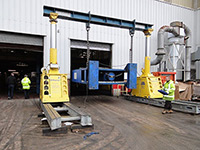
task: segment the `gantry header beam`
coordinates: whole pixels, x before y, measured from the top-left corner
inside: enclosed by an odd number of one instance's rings
[[[57,8],[49,6],[44,6],[43,13],[44,16],[49,17],[51,12],[58,13],[58,18],[61,19],[76,21],[81,22],[89,23],[98,25],[102,25],[106,26],[115,27],[126,29],[130,29],[140,31],[145,31],[151,29],[153,25],[151,24],[149,24],[137,22],[134,19],[133,21],[125,20],[114,18],[103,16],[95,15],[88,13],[79,12],[65,9]]]

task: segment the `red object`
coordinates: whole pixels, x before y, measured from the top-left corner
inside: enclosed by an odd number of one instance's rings
[[[171,80],[174,81],[175,84],[175,76],[176,72],[152,72],[153,75],[157,77],[158,76],[162,77],[161,78],[162,83],[163,85],[166,81],[166,77],[169,76],[170,76]]]
[[[118,85],[116,84],[114,84],[113,87],[113,89],[119,89],[117,88],[121,89],[121,85],[116,86]]]
[[[122,86],[121,85],[113,84],[113,89],[121,89],[122,91]],[[131,89],[128,89],[128,92],[131,92]]]

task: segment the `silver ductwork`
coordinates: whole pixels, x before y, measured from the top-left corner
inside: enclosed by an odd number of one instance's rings
[[[163,26],[159,29],[158,34],[158,46],[156,54],[157,56],[155,60],[151,61],[151,65],[157,65],[162,61],[164,54],[165,56],[164,45],[164,33],[167,32],[171,33],[175,36],[179,36],[178,32],[172,27],[168,26]]]
[[[194,78],[199,80],[200,78],[200,47],[198,47],[197,51],[193,52],[191,55],[191,59],[194,65],[191,65],[191,69],[196,70],[196,78]]]
[[[183,28],[185,33],[185,39],[184,37],[186,47],[186,51],[185,66],[185,71],[184,80],[190,80],[191,76],[190,73],[191,75],[191,30],[182,22],[177,21],[173,22],[169,25],[173,27]]]
[[[191,61],[191,50],[190,52],[191,46],[191,31],[183,22],[175,21],[170,24],[170,26],[163,26],[159,29],[158,34],[158,46],[156,54],[157,55],[156,59],[151,62],[151,65],[156,65],[160,64],[165,54],[164,47],[164,33],[166,32],[171,33],[176,37],[180,36],[180,28],[183,28],[185,33],[184,42],[185,40],[186,50],[185,67],[185,71],[184,80],[190,80]]]

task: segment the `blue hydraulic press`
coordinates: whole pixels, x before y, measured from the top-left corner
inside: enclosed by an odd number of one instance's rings
[[[89,61],[89,68],[83,68],[77,69],[72,71],[72,81],[77,83],[84,84],[88,84],[88,88],[91,90],[97,90],[99,89],[99,85],[107,85],[120,84],[124,84],[128,87],[126,88],[132,89],[136,88],[137,78],[137,64],[133,63],[128,63],[124,69],[110,69],[100,68],[99,65],[99,61]],[[124,78],[126,72],[127,74],[127,79],[125,82]]]

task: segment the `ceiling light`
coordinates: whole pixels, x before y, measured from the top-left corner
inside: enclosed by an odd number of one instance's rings
[[[23,67],[27,67],[28,65],[28,64],[20,62],[17,64],[16,65],[16,66]]]
[[[10,69],[9,68],[8,72],[16,72],[16,70]]]

